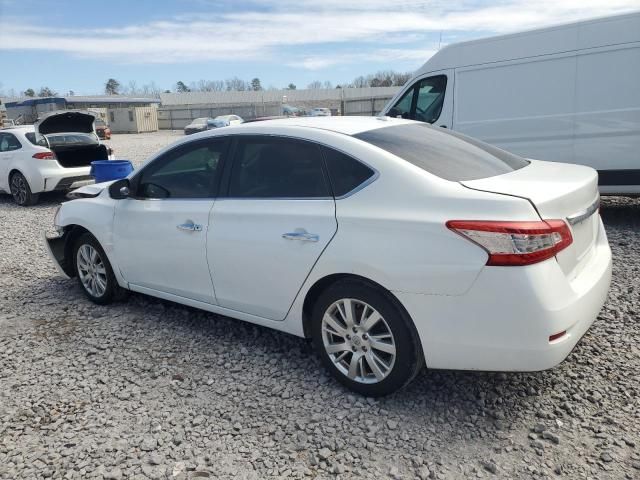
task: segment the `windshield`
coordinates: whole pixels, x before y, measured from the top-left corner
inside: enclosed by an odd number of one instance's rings
[[[192,121],[193,124],[206,124],[208,119],[209,118],[198,118]]]
[[[376,146],[401,158],[440,178],[452,181],[461,181],[472,180],[504,174],[524,167],[530,163],[526,159],[458,133],[445,130],[422,123],[409,123],[407,124],[384,127],[354,135],[354,137]]]

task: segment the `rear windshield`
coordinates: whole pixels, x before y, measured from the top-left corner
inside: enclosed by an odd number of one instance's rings
[[[380,128],[354,135],[354,137],[383,149],[441,178],[452,181],[474,180],[504,174],[524,167],[530,163],[525,159],[474,139],[454,132],[442,130],[423,123],[415,123]]]
[[[52,147],[57,146],[88,145],[95,145],[99,143],[97,138],[94,134],[72,133],[67,134],[51,134],[47,135],[47,139]]]

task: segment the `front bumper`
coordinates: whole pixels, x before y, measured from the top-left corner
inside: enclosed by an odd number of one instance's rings
[[[429,368],[494,371],[538,371],[554,367],[566,358],[597,317],[606,299],[611,279],[612,259],[604,228],[600,220],[599,237],[589,254],[588,263],[578,276],[571,280],[566,277],[555,258],[527,267],[485,267],[471,288],[465,295],[457,296],[420,295],[394,292],[414,320],[422,343],[426,363]],[[565,330],[565,336],[550,342],[549,337]]]
[[[58,271],[63,277],[68,279],[71,278],[73,271],[73,263],[70,258],[67,258],[67,240],[68,232],[65,232],[59,235],[52,235],[48,236],[44,230],[42,233],[42,239],[46,250],[51,260],[52,260]]]

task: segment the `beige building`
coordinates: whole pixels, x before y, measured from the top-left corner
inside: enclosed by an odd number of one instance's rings
[[[107,120],[112,133],[132,133],[153,132],[158,130],[158,118],[156,106],[147,106],[143,107],[107,108]]]

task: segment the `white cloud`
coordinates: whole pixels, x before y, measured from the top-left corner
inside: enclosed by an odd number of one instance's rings
[[[438,32],[473,35],[479,32],[501,33],[631,10],[638,7],[638,0],[505,0],[489,6],[465,0],[449,1],[375,0],[281,0],[267,10],[267,0],[254,0],[255,8],[239,12],[203,15],[183,15],[162,21],[123,25],[116,28],[84,29],[59,28],[25,24],[6,16],[0,19],[0,49],[58,51],[84,57],[104,57],[126,63],[174,63],[210,60],[271,60],[315,70],[346,62],[376,59],[383,61],[425,59],[427,53],[438,46],[430,44],[416,49],[416,41]],[[339,51],[335,55],[324,53],[317,55],[300,54],[305,48],[323,51]],[[355,45],[359,53],[343,53],[347,48]]]

